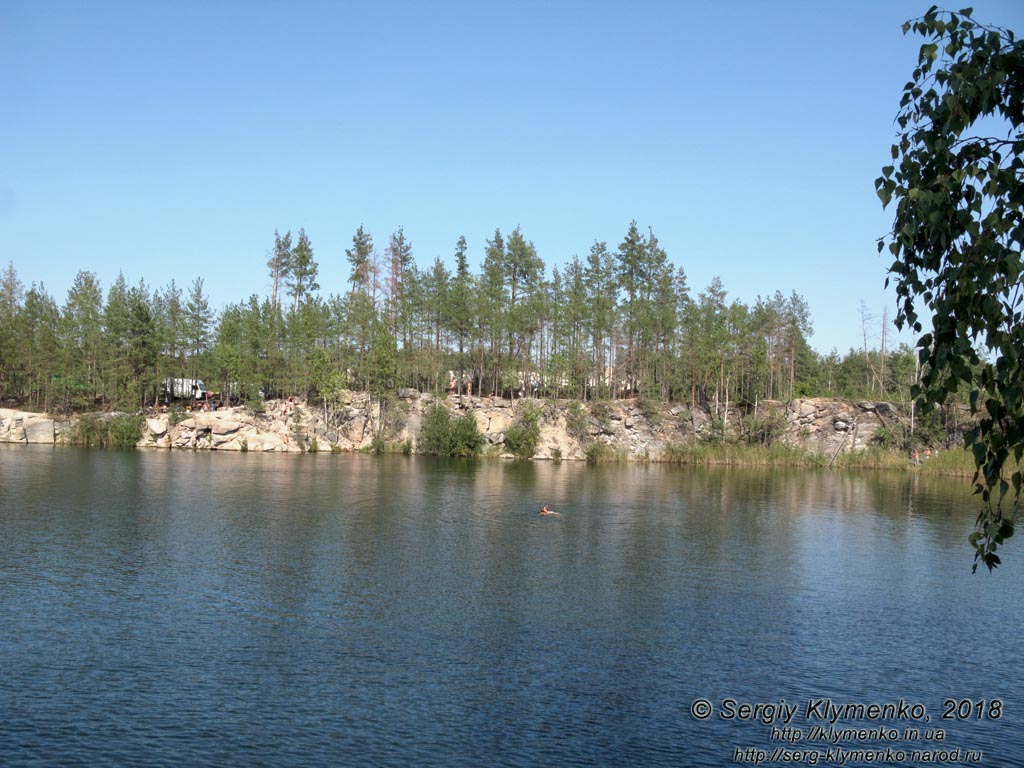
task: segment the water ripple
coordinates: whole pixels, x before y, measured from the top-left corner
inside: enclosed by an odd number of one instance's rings
[[[963,535],[972,518],[963,493],[945,484],[908,489],[903,478],[817,474],[703,472],[643,467],[470,463],[366,457],[219,456],[16,450],[0,449],[0,662],[0,764],[5,766],[182,765],[364,766],[722,765],[736,743],[768,744],[762,727],[692,719],[688,705],[698,696],[769,701],[823,695],[845,700],[913,697],[938,708],[944,696],[1004,697],[1008,713],[1021,711],[1021,687],[1013,676],[978,677],[1020,654],[1022,641],[1006,618],[1021,612],[1020,566],[1012,559],[997,577],[1004,590],[968,575]],[[950,742],[984,750],[986,766],[1012,765],[1024,748],[1016,714],[1012,722],[950,725]],[[537,518],[541,502],[562,511],[560,518]]]

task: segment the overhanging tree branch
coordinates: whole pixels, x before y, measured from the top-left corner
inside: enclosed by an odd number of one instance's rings
[[[887,247],[894,259],[886,283],[894,282],[899,303],[897,325],[924,330],[916,308],[922,302],[931,313],[931,329],[917,340],[917,350],[924,372],[913,394],[927,407],[939,405],[962,387],[970,390],[970,404],[979,424],[964,437],[976,462],[975,487],[983,502],[971,540],[976,559],[991,570],[1000,563],[996,549],[1013,534],[1020,508],[1024,446],[1024,318],[1019,310],[1024,236],[1024,48],[1010,30],[979,24],[971,18],[971,8],[954,13],[932,7],[922,18],[904,23],[903,30],[925,37],[911,81],[904,88],[897,123],[901,131],[892,149],[893,165],[884,167],[875,185],[883,206],[896,202],[893,228],[878,244],[879,253]],[[993,118],[1007,125],[1007,140],[969,134]]]

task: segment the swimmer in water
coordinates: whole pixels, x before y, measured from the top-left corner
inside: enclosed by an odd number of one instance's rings
[[[538,514],[542,516],[547,515],[557,515],[558,513],[553,511],[549,509],[547,505],[543,505]]]

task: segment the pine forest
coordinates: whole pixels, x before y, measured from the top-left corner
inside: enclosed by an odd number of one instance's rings
[[[405,387],[427,392],[591,400],[637,398],[714,407],[801,396],[871,398],[906,403],[917,373],[911,348],[885,349],[885,320],[872,317],[862,305],[859,317],[852,317],[865,341],[861,348],[821,355],[808,345],[814,328],[805,300],[795,292],[759,297],[751,304],[731,298],[719,279],[696,293],[653,234],[632,222],[618,246],[596,241],[585,256],[549,270],[520,228],[487,239],[475,271],[466,238],[459,238],[447,263],[438,258],[425,270],[416,264],[411,240],[400,227],[381,249],[361,226],[344,253],[349,282],[325,294],[318,281],[319,268],[313,245],[305,231],[276,233],[267,254],[267,295],[252,295],[215,312],[200,278],[157,288],[119,276],[106,290],[91,271],[79,271],[61,304],[41,283],[25,286],[12,262],[0,275],[0,394],[5,404],[63,413],[108,408],[136,410],[156,404],[162,382],[175,377],[205,379],[211,392],[252,403],[262,397],[299,396],[330,406],[347,390],[362,390],[383,398]],[[867,343],[881,332],[882,348]]]

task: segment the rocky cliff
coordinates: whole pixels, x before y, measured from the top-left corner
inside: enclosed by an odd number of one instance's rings
[[[62,442],[62,436],[68,433],[74,423],[65,419],[58,419],[44,414],[0,408],[0,443],[47,444],[51,445]]]
[[[161,414],[146,418],[139,447],[266,452],[356,451],[369,448],[379,431],[387,444],[407,444],[414,453],[426,412],[436,404],[454,414],[471,413],[485,438],[487,452],[504,456],[505,437],[526,402],[538,413],[539,438],[534,459],[584,459],[593,445],[600,445],[623,459],[658,461],[669,446],[719,436],[778,442],[829,455],[859,451],[871,444],[880,428],[896,429],[903,418],[891,404],[818,398],[798,399],[790,402],[762,401],[752,408],[694,409],[676,404],[654,404],[633,400],[592,403],[569,401],[512,401],[498,398],[456,397],[439,398],[404,389],[384,415],[365,393],[348,393],[340,407],[329,413],[304,403],[268,401],[260,412],[243,406],[211,412]],[[72,439],[74,423],[38,414],[0,408],[0,443],[62,444]]]

